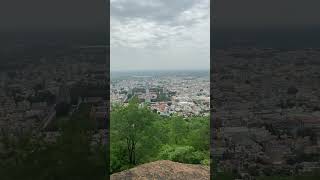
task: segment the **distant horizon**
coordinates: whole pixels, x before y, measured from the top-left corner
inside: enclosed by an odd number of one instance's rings
[[[185,71],[210,71],[210,68],[206,68],[208,69],[120,69],[114,70],[110,69],[110,72],[138,72],[136,71],[145,72],[150,72],[154,71],[152,72],[171,71],[180,71],[178,72]]]

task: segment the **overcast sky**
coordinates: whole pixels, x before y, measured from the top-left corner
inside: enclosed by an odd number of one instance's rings
[[[89,31],[107,31],[107,13],[106,9],[108,8],[107,4],[105,0],[0,0],[0,31],[17,31],[21,32],[30,31],[43,32],[41,31],[71,30],[75,32],[84,30]]]
[[[110,32],[111,52],[111,71],[124,70],[155,70],[188,69],[209,69],[210,49],[210,15],[209,0],[111,0],[110,12],[111,16]]]
[[[306,28],[320,25],[320,13],[319,9],[320,5],[320,0],[213,0],[214,4],[213,13],[216,19],[215,24],[216,27],[227,28],[235,28],[239,27],[244,28],[291,28],[295,27],[302,28]]]

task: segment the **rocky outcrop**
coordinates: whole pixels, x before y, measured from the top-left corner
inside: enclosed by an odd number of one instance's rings
[[[210,171],[208,166],[188,164],[179,163],[165,160],[158,161],[149,163],[141,165],[131,169],[111,175],[111,180],[210,180]]]

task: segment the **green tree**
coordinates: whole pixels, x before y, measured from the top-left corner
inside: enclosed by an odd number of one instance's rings
[[[169,119],[169,134],[171,138],[171,143],[174,144],[179,145],[184,144],[186,140],[185,140],[188,134],[188,131],[189,129],[187,125],[187,122],[181,117],[176,116]]]
[[[126,107],[121,107],[114,109],[111,115],[111,121],[110,123],[112,132],[111,135],[111,139],[115,138],[121,141],[115,144],[111,144],[111,152],[113,156],[114,146],[120,146],[123,151],[125,145],[127,160],[129,165],[134,165],[141,162],[144,159],[143,156],[148,156],[152,150],[156,147],[156,143],[158,142],[158,138],[155,133],[156,131],[153,124],[156,120],[157,116],[149,110],[145,108],[139,106],[138,100],[135,96],[129,101],[129,105]],[[112,139],[111,142],[115,142]]]

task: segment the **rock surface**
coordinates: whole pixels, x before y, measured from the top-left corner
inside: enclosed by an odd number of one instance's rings
[[[117,173],[111,175],[111,180],[210,180],[210,171],[208,166],[198,165],[186,164],[174,162],[166,160],[163,160],[140,165],[134,168]]]

